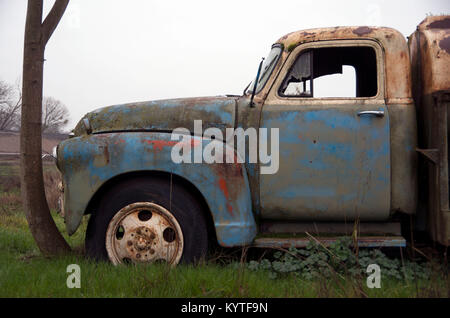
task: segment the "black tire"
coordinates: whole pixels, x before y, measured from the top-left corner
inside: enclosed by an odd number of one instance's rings
[[[100,200],[98,208],[90,218],[87,229],[85,242],[86,254],[88,257],[98,260],[109,260],[106,248],[106,233],[109,224],[114,215],[127,205],[138,202],[151,202],[160,205],[171,212],[178,222],[183,233],[184,241],[184,246],[180,263],[192,263],[198,261],[206,256],[208,244],[207,224],[204,217],[201,205],[197,201],[187,190],[174,182],[172,184],[172,201],[170,205],[170,177],[139,177],[126,180],[114,185],[104,194]]]

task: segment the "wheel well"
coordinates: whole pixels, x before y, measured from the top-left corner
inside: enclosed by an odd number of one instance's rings
[[[138,177],[140,178],[144,177],[153,178],[168,178],[172,177],[172,182],[176,183],[188,191],[197,201],[201,205],[203,214],[207,225],[208,238],[210,243],[214,243],[214,245],[218,245],[216,233],[212,214],[202,193],[198,190],[196,186],[186,179],[178,175],[162,171],[139,171],[122,174],[114,177],[103,184],[93,196],[88,204],[84,214],[96,214],[100,200],[110,188],[118,183]]]

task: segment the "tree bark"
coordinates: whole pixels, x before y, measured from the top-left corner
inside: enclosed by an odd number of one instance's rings
[[[22,112],[20,146],[20,153],[21,167],[20,171],[22,199],[27,220],[32,234],[41,252],[46,255],[55,255],[70,251],[69,246],[57,228],[51,216],[45,194],[42,166],[42,109],[44,53],[46,44],[61,18],[69,0],[56,0],[52,9],[43,24],[42,22],[43,0],[28,0],[24,42],[23,80],[22,93]]]

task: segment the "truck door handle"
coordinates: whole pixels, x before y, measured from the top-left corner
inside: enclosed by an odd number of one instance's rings
[[[357,113],[358,116],[367,115],[373,115],[377,117],[384,117],[384,111],[362,111]]]

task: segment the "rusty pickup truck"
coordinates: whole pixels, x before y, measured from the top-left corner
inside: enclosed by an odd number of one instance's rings
[[[304,30],[287,34],[274,43],[267,57],[259,65],[257,75],[241,96],[226,96],[161,100],[104,107],[86,114],[76,126],[71,137],[61,142],[55,150],[57,166],[62,175],[62,212],[70,236],[79,228],[84,215],[90,214],[86,237],[86,252],[91,257],[108,260],[115,264],[131,262],[192,262],[205,256],[211,243],[225,247],[242,246],[279,247],[304,246],[312,236],[326,244],[343,235],[352,235],[359,246],[405,246],[414,230],[425,232],[436,242],[448,246],[450,241],[450,226],[448,164],[450,97],[450,16],[435,16],[424,19],[408,39],[394,29],[382,27],[339,27]],[[229,130],[243,131],[244,141],[253,136],[252,129],[259,132],[260,141],[239,151],[233,135],[228,137]],[[201,160],[202,151],[209,146],[223,146],[224,154],[235,161]],[[262,157],[261,148],[270,146],[276,165],[267,170],[268,161],[254,160],[251,150],[258,147],[257,157]],[[173,150],[181,144],[184,160],[174,160]]]

